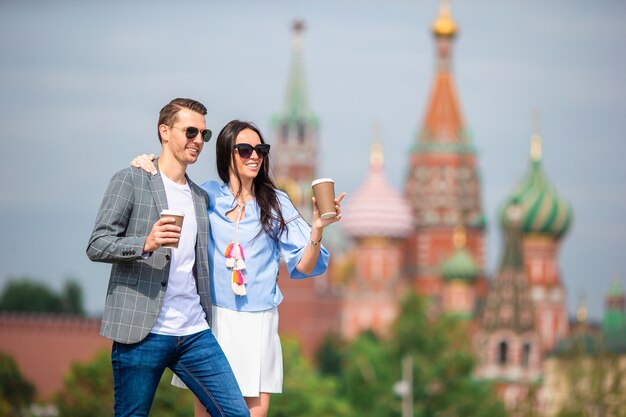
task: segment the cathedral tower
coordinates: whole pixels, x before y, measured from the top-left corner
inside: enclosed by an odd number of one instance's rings
[[[541,138],[536,134],[531,137],[530,168],[525,177],[505,202],[501,216],[506,216],[507,208],[513,204],[519,204],[522,208],[522,225],[524,260],[532,300],[535,306],[535,325],[541,337],[542,349],[545,353],[553,348],[558,340],[566,336],[568,329],[568,320],[565,288],[560,277],[558,255],[561,239],[568,230],[572,220],[572,209],[568,202],[561,197],[547,178],[542,166],[542,157]]]
[[[524,262],[522,235],[522,208],[515,200],[503,212],[501,221],[505,239],[504,250],[496,277],[487,297],[480,321],[480,329],[475,338],[475,350],[479,356],[479,364],[475,372],[478,378],[495,382],[498,391],[508,407],[513,408],[527,397],[530,385],[540,382],[541,366],[540,337],[535,329],[534,316],[534,308],[531,298]]]
[[[466,235],[464,227],[459,227],[454,230],[453,242],[456,249],[451,257],[442,263],[440,270],[443,279],[442,310],[445,314],[465,319],[469,319],[473,318],[476,307],[476,294],[474,282],[480,273],[473,259],[466,249]]]
[[[363,183],[353,192],[343,208],[342,228],[355,242],[352,252],[353,272],[346,282],[341,311],[341,335],[350,340],[364,330],[370,329],[382,335],[386,334],[397,316],[397,305],[400,294],[406,289],[405,278],[402,274],[404,240],[411,231],[413,221],[411,208],[408,202],[388,181],[384,173],[382,145],[374,142],[371,151],[369,172]]]
[[[484,243],[485,221],[481,207],[480,185],[476,151],[465,128],[452,73],[452,46],[457,33],[457,27],[447,3],[441,3],[439,14],[432,27],[436,48],[436,72],[430,98],[428,102],[422,126],[412,150],[404,193],[411,203],[414,215],[414,230],[409,238],[407,271],[416,290],[422,295],[429,297],[437,309],[441,309],[443,281],[438,267],[451,256],[455,250],[451,237],[456,227],[462,227],[466,232],[465,248],[474,261],[482,277],[484,269]]]

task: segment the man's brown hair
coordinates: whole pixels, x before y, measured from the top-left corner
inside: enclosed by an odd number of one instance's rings
[[[157,126],[157,130],[159,141],[162,143],[161,135],[158,127],[163,124],[171,127],[176,122],[177,114],[181,109],[186,108],[203,115],[203,116],[207,114],[207,109],[203,104],[195,100],[187,98],[176,98],[163,107],[160,112]]]

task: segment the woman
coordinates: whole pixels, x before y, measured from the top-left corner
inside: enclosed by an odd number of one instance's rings
[[[278,271],[282,257],[292,278],[303,278],[324,273],[328,265],[329,252],[320,244],[324,227],[341,220],[340,203],[346,193],[341,194],[335,201],[338,216],[332,219],[321,219],[313,197],[313,222],[311,227],[301,217],[287,195],[277,189],[269,174],[270,170],[269,155],[270,145],[266,144],[258,128],[251,123],[235,120],[228,123],[218,135],[216,149],[218,174],[223,183],[208,181],[202,185],[209,195],[209,266],[211,277],[211,293],[213,301],[213,331],[228,359],[253,417],[265,417],[268,412],[271,393],[282,393],[282,354],[278,332],[278,307],[283,297],[277,285]],[[156,170],[146,155],[134,160],[132,164],[150,172]],[[208,415],[196,399],[195,417]],[[173,384],[180,386],[175,377]]]

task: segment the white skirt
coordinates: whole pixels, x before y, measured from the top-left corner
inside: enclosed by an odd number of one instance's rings
[[[243,312],[212,306],[212,331],[225,354],[229,362],[244,397],[258,397],[260,393],[282,393],[283,369],[282,350],[278,333],[278,326],[279,320],[277,308],[258,312]],[[184,384],[175,374],[171,384],[185,389]]]

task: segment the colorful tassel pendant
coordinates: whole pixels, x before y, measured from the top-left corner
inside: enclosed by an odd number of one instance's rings
[[[246,268],[245,262],[245,258],[242,246],[238,242],[238,237],[237,239],[239,223],[243,214],[243,203],[239,202],[237,208],[237,218],[235,222],[234,241],[228,244],[224,254],[226,259],[226,267],[233,270],[232,273],[232,289],[234,293],[239,296],[244,296],[247,294],[246,287],[246,281],[241,271]]]
[[[245,286],[246,285],[246,281],[241,271],[246,268],[243,249],[239,243],[231,242],[227,247],[225,253],[227,268],[233,269],[232,280],[232,287],[233,291],[236,295],[243,296],[247,294]]]
[[[233,291],[236,295],[243,296],[247,294],[245,286],[246,281],[242,273],[238,270],[234,269],[232,277],[232,287]]]

